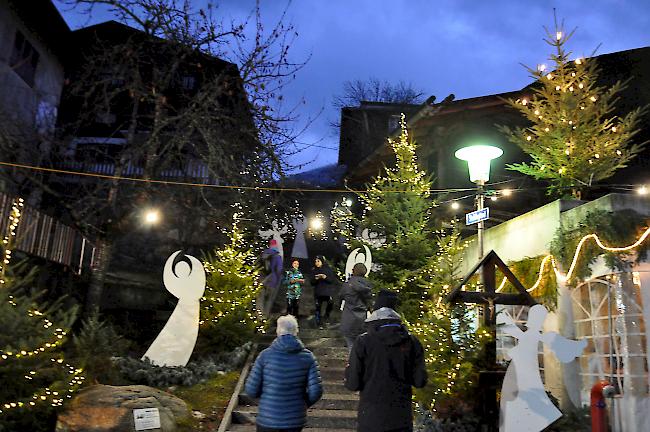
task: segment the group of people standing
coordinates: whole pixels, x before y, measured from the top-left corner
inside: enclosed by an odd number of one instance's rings
[[[419,341],[407,331],[398,312],[398,298],[396,293],[385,290],[379,292],[373,304],[372,286],[366,278],[367,269],[363,263],[356,264],[349,279],[342,285],[322,256],[317,256],[309,278],[314,290],[316,324],[320,327],[329,320],[337,294],[343,304],[340,329],[349,351],[344,384],[349,390],[361,392],[358,413],[358,432],[412,432],[412,387],[422,388],[427,382],[424,360],[424,351]],[[258,432],[300,432],[306,423],[306,410],[321,398],[323,391],[318,363],[315,357],[298,338],[298,303],[306,278],[301,271],[298,259],[292,259],[290,268],[285,274],[287,289],[287,314],[277,320],[277,337],[269,347],[260,353],[247,380],[245,390],[251,397],[260,398],[257,425]],[[321,314],[323,305],[326,313]]]

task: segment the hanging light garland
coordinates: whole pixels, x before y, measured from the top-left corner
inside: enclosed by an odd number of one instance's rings
[[[574,253],[569,269],[565,275],[558,268],[555,258],[550,254],[545,256],[541,262],[536,282],[531,287],[527,289],[528,293],[534,291],[540,284],[543,278],[546,265],[550,262],[553,269],[558,280],[566,283],[571,279],[576,268],[580,253],[584,245],[588,240],[593,239],[598,246],[604,251],[609,252],[624,252],[633,250],[642,244],[650,234],[650,227],[648,227],[640,237],[632,245],[621,247],[611,247],[604,244],[597,234],[593,233],[584,236],[579,242]],[[507,282],[505,276],[496,291],[501,293]]]

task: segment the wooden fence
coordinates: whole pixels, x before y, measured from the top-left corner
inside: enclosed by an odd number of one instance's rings
[[[90,269],[93,265],[95,248],[91,242],[78,231],[41,212],[36,209],[25,204],[22,209],[20,221],[16,231],[15,248],[30,255],[40,257],[73,268],[79,274]],[[0,193],[0,233],[6,233],[9,221],[9,217],[15,197]]]

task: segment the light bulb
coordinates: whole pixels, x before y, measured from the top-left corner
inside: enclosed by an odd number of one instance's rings
[[[451,208],[454,210],[456,210],[460,208],[460,206],[458,202],[455,201],[451,203]]]
[[[637,193],[641,195],[646,195],[648,192],[647,188],[644,184],[637,189]]]

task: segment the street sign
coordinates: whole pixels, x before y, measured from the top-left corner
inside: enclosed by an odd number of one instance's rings
[[[465,215],[466,217],[466,225],[469,225],[477,223],[481,221],[489,219],[489,208],[487,207],[470,213],[469,213]]]

